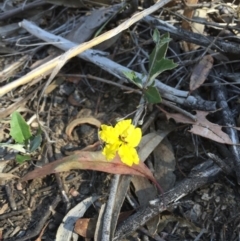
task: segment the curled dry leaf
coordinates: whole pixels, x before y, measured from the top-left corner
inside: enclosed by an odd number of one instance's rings
[[[101,124],[101,122],[95,118],[91,117],[86,117],[88,118],[79,118],[74,120],[67,125],[66,129],[66,133],[71,141],[73,139],[71,134],[74,128],[79,125],[84,124],[88,124],[98,127],[96,128],[100,128]]]
[[[176,122],[181,123],[192,124],[192,128],[189,132],[212,140],[220,143],[232,145],[234,144],[230,138],[226,133],[222,131],[222,126],[215,124],[207,120],[206,117],[209,113],[210,112],[200,111],[196,111],[196,117],[197,121],[195,122],[192,120],[180,114],[170,113],[164,111],[168,119],[173,118]]]
[[[196,65],[195,66],[192,72],[192,74],[190,78],[190,92],[194,91],[195,90],[201,86],[205,81],[209,73],[212,68],[214,60],[213,59],[211,55],[207,55],[203,57],[200,62]]]

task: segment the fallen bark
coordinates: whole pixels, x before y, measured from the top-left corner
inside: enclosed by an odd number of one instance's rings
[[[209,76],[209,78],[213,84],[214,83],[213,87],[212,87],[214,91],[215,97],[217,101],[218,106],[221,110],[220,109],[222,116],[222,125],[227,127],[225,129],[227,134],[228,134],[234,145],[229,146],[229,148],[233,156],[233,160],[235,165],[235,168],[234,168],[238,184],[240,185],[240,152],[239,139],[237,130],[232,127],[236,127],[236,123],[233,117],[232,111],[229,107],[227,100],[226,89],[225,90],[226,87],[220,84],[218,80],[220,78],[214,78],[213,74]]]
[[[214,164],[212,160],[207,161],[198,165],[194,168],[192,170],[189,176],[164,195],[164,203],[163,199],[155,200],[150,203],[148,207],[144,207],[139,210],[133,215],[121,224],[118,228],[115,234],[114,241],[121,240],[126,236],[130,234],[137,229],[142,226],[148,221],[152,218],[157,215],[161,212],[167,209],[168,206],[177,201],[188,194],[194,191],[202,186],[211,182],[216,179],[221,172],[221,168]]]
[[[215,37],[201,35],[201,34],[194,33],[172,25],[166,22],[151,16],[147,16],[142,20],[154,26],[159,30],[163,32],[169,32],[171,36],[171,37],[180,39],[181,40],[199,45],[204,47],[208,47],[214,40],[215,42],[212,46],[211,49],[216,50],[220,52],[227,53],[240,54],[240,45],[236,43],[232,43],[228,41],[225,41],[221,39],[218,39],[215,41]]]
[[[203,110],[207,111],[216,110],[216,103],[211,101],[205,101],[199,97],[189,96],[189,92],[176,89],[166,85],[162,83],[158,80],[156,80],[156,86],[163,97],[176,103],[182,105],[195,109]],[[107,54],[104,52],[96,50],[89,49],[77,56],[85,60],[93,63],[108,72],[120,79],[127,81],[125,76],[122,72],[133,71],[111,60],[106,57]],[[26,20],[20,23],[22,27],[35,36],[47,42],[52,43],[56,47],[66,51],[77,46],[78,45],[66,39],[59,36],[56,36],[38,27],[34,24]],[[143,84],[148,78],[140,73],[134,72],[138,77],[143,80]],[[1,90],[0,93],[1,96]]]

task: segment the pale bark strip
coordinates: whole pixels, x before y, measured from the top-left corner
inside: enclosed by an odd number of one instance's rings
[[[237,43],[221,40],[223,39],[214,39],[217,37],[207,36],[206,36],[188,31],[172,25],[164,21],[151,16],[147,16],[142,20],[145,22],[156,27],[159,31],[166,32],[170,33],[171,37],[173,37],[192,43],[202,46],[207,47],[213,42],[214,42],[213,46],[211,48],[218,51],[219,52],[229,53],[240,54],[240,45]]]
[[[74,57],[88,49],[89,49],[113,37],[123,31],[127,29],[135,23],[150,14],[156,11],[173,0],[162,0],[159,1],[149,8],[142,11],[134,15],[130,18],[115,28],[106,32],[91,40],[87,42],[81,44],[67,51],[67,52],[56,58],[39,67],[35,71],[34,76],[27,74],[25,79],[18,83],[20,84],[16,86],[16,81],[12,82],[12,84],[7,85],[1,88],[0,96],[1,96],[9,92],[13,88],[27,83],[40,75],[43,75],[51,70],[53,70],[46,84],[47,87],[49,84],[68,60]],[[24,21],[19,23],[21,27]],[[44,93],[46,87],[45,86],[42,93]]]
[[[215,103],[210,101],[205,101],[198,98],[192,96],[188,96],[189,93],[186,91],[178,90],[162,83],[157,79],[155,84],[162,96],[163,97],[176,103],[190,107],[195,109],[210,110],[215,110]],[[126,78],[123,73],[123,71],[133,71],[105,57],[106,53],[101,51],[89,49],[80,54],[78,57],[91,62],[120,79],[124,79]],[[35,36],[47,42],[51,43],[55,46],[61,49],[66,51],[71,48],[77,45],[76,44],[68,40],[50,33],[38,27],[34,24],[26,20],[22,21],[22,26],[29,32]],[[17,87],[24,84],[29,82],[33,79],[37,77],[40,82],[39,73],[39,67],[21,78],[5,86],[0,89],[0,96]],[[144,84],[146,80],[146,77],[139,73],[135,72],[136,75],[143,80]],[[51,69],[47,71],[50,73]]]
[[[105,210],[103,225],[102,234],[102,241],[111,241],[114,234],[112,232],[112,220],[115,202],[117,192],[119,187],[120,175],[114,175],[113,179],[112,179],[110,191],[108,201]]]

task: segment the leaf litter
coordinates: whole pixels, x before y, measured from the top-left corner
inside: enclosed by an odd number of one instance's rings
[[[172,118],[178,123],[183,123],[193,126],[188,132],[184,132],[181,126],[168,133],[163,132],[169,128],[161,114],[154,119],[156,126],[151,126],[148,130],[151,136],[139,150],[148,167],[144,164],[127,170],[117,158],[112,163],[104,161],[99,150],[102,148],[96,136],[86,137],[92,131],[96,133],[100,123],[114,124],[117,118],[121,118],[135,111],[139,103],[139,95],[123,93],[121,89],[122,79],[118,72],[113,76],[105,72],[110,67],[104,68],[105,61],[98,62],[100,69],[84,60],[71,59],[61,71],[60,75],[61,81],[52,85],[45,94],[41,101],[39,120],[36,119],[36,99],[40,98],[39,90],[44,88],[38,81],[45,82],[44,78],[52,71],[42,71],[40,77],[35,75],[30,78],[34,82],[20,86],[13,86],[10,92],[1,93],[1,141],[7,143],[0,148],[1,159],[7,164],[2,171],[1,205],[6,207],[0,217],[1,224],[4,228],[3,220],[7,214],[11,224],[3,230],[3,239],[12,238],[19,241],[22,234],[32,240],[47,238],[49,241],[57,238],[52,224],[59,226],[55,221],[55,212],[68,219],[67,210],[72,210],[77,203],[82,204],[83,200],[97,194],[101,196],[90,209],[72,220],[70,233],[73,234],[74,225],[80,216],[92,217],[97,215],[102,203],[107,204],[109,195],[109,179],[115,173],[133,174],[132,184],[128,192],[127,200],[120,204],[124,210],[135,209],[136,213],[158,196],[156,188],[148,179],[154,182],[159,181],[159,185],[166,191],[175,187],[175,174],[178,182],[185,180],[178,169],[188,174],[190,169],[204,160],[204,149],[215,148],[205,143],[204,138],[228,145],[233,145],[231,139],[222,129],[230,127],[208,121],[207,114],[212,113],[212,120],[218,122],[216,112],[203,111],[199,101],[193,106],[184,106],[187,96],[196,102],[195,93],[208,102],[210,98],[211,87],[202,85],[208,82],[209,72],[221,64],[216,56],[221,53],[227,71],[239,72],[239,67],[233,63],[225,63],[230,59],[236,58],[216,48],[214,42],[206,52],[204,44],[189,42],[183,38],[178,38],[188,45],[179,51],[174,47],[174,58],[171,53],[166,54],[178,64],[177,70],[169,69],[156,78],[162,81],[155,80],[156,88],[150,86],[147,98],[154,103],[167,99],[185,111],[196,111],[196,121],[188,120],[183,114],[167,112],[168,119]],[[24,77],[28,71],[60,54],[57,50],[47,45],[39,46],[39,39],[29,34],[17,24],[24,17],[46,30],[52,32],[58,36],[67,36],[71,30],[74,37],[69,40],[79,43],[89,40],[99,31],[106,31],[113,28],[129,18],[139,6],[127,6],[134,11],[126,13],[122,10],[117,13],[118,5],[111,4],[108,8],[99,8],[99,4],[109,4],[109,1],[98,1],[95,6],[91,6],[86,2],[57,0],[33,10],[29,4],[35,4],[35,2],[8,1],[1,5],[0,20],[8,15],[7,21],[0,23],[5,35],[0,45],[7,48],[0,48],[1,53],[24,53],[26,46],[30,54],[20,58],[14,56],[12,65],[6,62],[11,58],[3,56],[5,68],[0,63],[0,74],[2,72],[1,89],[6,90],[5,85],[13,83],[20,76]],[[193,240],[202,237],[202,240],[208,240],[209,234],[217,236],[222,232],[226,236],[221,240],[234,240],[238,235],[236,225],[238,219],[231,219],[239,209],[236,196],[236,188],[220,178],[210,186],[206,184],[204,188],[192,189],[190,194],[186,196],[185,202],[175,203],[179,217],[174,216],[176,210],[170,205],[167,211],[156,216],[151,223],[147,223],[148,230],[141,228],[139,238],[151,237],[157,239],[171,240],[175,238]],[[107,52],[91,52],[92,56],[96,57],[100,55],[111,57],[112,63],[118,62],[137,73],[141,67],[142,73],[148,64],[146,60],[153,49],[151,37],[151,33],[147,31],[149,24],[138,19],[140,24],[121,33],[109,42],[105,40],[103,48]],[[21,106],[26,107],[23,112],[27,120],[33,120],[37,127],[38,120],[44,127],[43,141],[40,148],[35,150],[30,162],[16,165],[16,152],[23,150],[23,146],[16,146],[16,150],[10,150],[11,145],[16,145],[9,135],[9,116]],[[238,18],[237,5],[226,6],[207,5],[203,9],[201,3],[188,1],[188,4],[198,4],[198,10],[187,13],[187,5],[180,6],[185,10],[183,17],[189,19],[185,22],[208,20],[208,27],[198,22],[189,24],[185,29],[191,38],[191,32],[199,34],[197,40],[208,39],[209,34],[216,37],[223,28],[221,23],[227,23],[229,15],[234,14],[233,22]],[[87,78],[88,73],[118,83],[120,88],[104,85]],[[229,106],[237,105],[231,94],[237,91],[236,85],[232,84],[235,88],[227,86],[226,92],[230,97]],[[86,115],[79,118],[77,113],[84,108],[90,108],[94,114],[90,117]],[[219,219],[228,220],[229,225],[227,230],[216,222],[208,222]],[[143,124],[147,123],[149,115],[156,106],[152,105],[147,108]],[[70,74],[78,75],[78,81],[70,83],[67,79],[73,78]],[[189,62],[202,56],[201,60],[195,67]],[[208,210],[204,219],[205,206],[217,207],[212,212]],[[8,9],[18,7],[18,15],[14,16]],[[175,18],[175,13],[180,14],[181,8],[167,13]],[[233,24],[229,26],[232,34],[239,35]],[[224,36],[227,41],[222,43],[230,43],[234,46],[231,36]],[[156,139],[159,131],[164,135],[165,140]],[[165,23],[169,31],[180,26],[177,22],[171,28]],[[60,206],[56,197],[60,192],[62,196]],[[173,35],[170,45],[178,45]],[[99,112],[105,114],[104,119],[96,117]],[[194,142],[188,150],[186,146],[187,141]],[[50,7],[58,5],[57,9],[54,13]],[[189,131],[200,138],[188,136]],[[22,177],[24,181],[20,186],[18,177]],[[32,134],[38,129],[31,125]],[[32,221],[40,223],[35,229]],[[14,218],[21,215],[21,223]],[[67,11],[61,6],[72,6]],[[152,189],[151,195],[143,189]],[[175,169],[175,156],[179,163]],[[142,1],[141,8],[149,3]],[[162,129],[156,124],[167,125]],[[166,89],[158,88],[166,83]],[[80,99],[74,99],[76,91]],[[161,16],[165,19],[165,12],[161,12]],[[14,65],[18,59],[22,64]],[[23,37],[20,44],[18,44],[19,37]],[[29,207],[31,207],[31,213],[28,219]],[[170,86],[178,86],[170,91]],[[180,197],[185,191],[180,189]],[[50,207],[52,212],[44,212]],[[175,228],[173,222],[180,224]],[[118,193],[121,193],[121,186],[124,182],[119,187]],[[174,229],[176,238],[171,234]],[[186,84],[177,80],[186,80]],[[215,210],[227,210],[225,213]],[[66,153],[72,154],[65,158]],[[159,90],[159,96],[154,93]],[[129,227],[134,227],[134,221]],[[226,145],[222,145],[222,151]],[[238,51],[237,45],[234,50]],[[12,23],[14,28],[10,29]],[[17,207],[17,212],[13,207]]]

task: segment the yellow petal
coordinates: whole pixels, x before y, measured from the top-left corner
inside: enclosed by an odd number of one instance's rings
[[[118,141],[119,137],[116,131],[112,126],[102,125],[101,126],[101,131],[99,131],[99,135],[102,140],[107,143],[112,144]]]
[[[115,129],[118,134],[119,135],[120,135],[126,131],[131,125],[131,119],[126,119],[128,120],[123,120],[118,122],[115,127]]]
[[[102,152],[104,156],[105,156],[107,160],[112,160],[116,155],[116,153],[119,147],[119,145],[113,145],[107,144],[104,148]]]
[[[140,142],[142,136],[142,132],[140,128],[137,128],[133,127],[135,128],[130,127],[128,131],[128,135],[126,136],[125,140],[128,144],[129,146],[134,147],[138,146],[138,145]]]
[[[135,164],[139,164],[139,157],[135,148],[133,148],[127,145],[123,145],[119,148],[118,153],[120,157],[122,162],[129,166],[132,166],[133,162]]]

